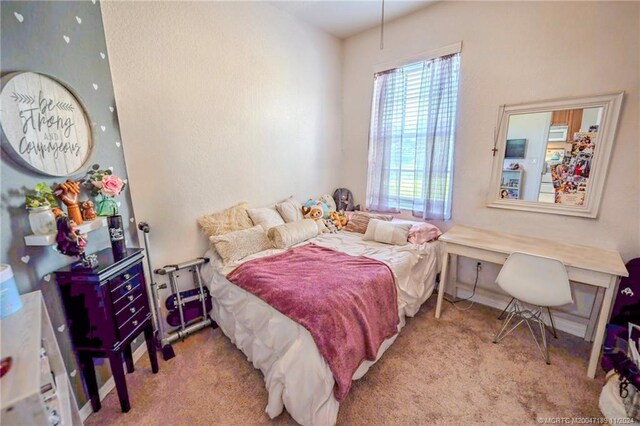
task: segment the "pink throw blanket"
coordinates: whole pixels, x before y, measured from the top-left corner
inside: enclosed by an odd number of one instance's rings
[[[227,279],[233,283],[258,297],[280,312],[306,328],[312,336],[321,354],[327,362],[336,382],[334,394],[339,402],[343,401],[351,387],[353,375],[363,360],[375,361],[380,344],[386,339],[396,334],[399,321],[395,280],[389,267],[382,262],[361,256],[353,256],[310,243],[287,251],[278,255],[247,261],[228,274]]]

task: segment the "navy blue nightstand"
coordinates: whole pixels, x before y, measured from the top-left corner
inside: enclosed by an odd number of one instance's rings
[[[93,269],[78,268],[73,264],[54,272],[65,310],[67,322],[86,386],[94,411],[99,411],[101,407],[93,360],[96,357],[109,359],[121,406],[123,412],[129,411],[130,407],[124,369],[122,363],[124,358],[128,373],[132,373],[134,369],[131,347],[131,343],[140,333],[144,333],[153,373],[158,373],[158,367],[153,329],[142,264],[144,253],[140,248],[128,249],[121,259],[114,258],[111,247],[96,253],[100,265]]]

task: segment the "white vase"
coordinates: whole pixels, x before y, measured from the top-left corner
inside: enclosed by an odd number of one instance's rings
[[[32,232],[36,235],[44,235],[56,233],[57,228],[55,216],[49,206],[35,208],[29,209],[29,221]]]

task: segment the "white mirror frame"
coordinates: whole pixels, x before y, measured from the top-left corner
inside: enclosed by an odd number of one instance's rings
[[[496,151],[493,162],[493,167],[488,198],[488,207],[593,218],[597,216],[615,139],[616,131],[624,93],[620,93],[580,98],[570,98],[514,105],[505,105],[500,107],[498,118],[498,132],[496,142]],[[505,151],[508,126],[511,115],[546,112],[555,110],[592,108],[603,107],[603,116],[598,133],[599,139],[592,163],[590,180],[585,196],[585,204],[581,206],[572,206],[534,201],[500,199],[498,195]]]

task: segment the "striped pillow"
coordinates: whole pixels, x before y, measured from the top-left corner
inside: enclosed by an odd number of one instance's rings
[[[406,245],[409,233],[413,225],[410,223],[401,223],[377,220],[378,219],[371,219],[368,225],[362,240],[371,240],[383,243],[395,245]]]
[[[378,214],[363,212],[354,212],[348,222],[344,229],[346,231],[355,232],[364,234],[371,219],[375,219],[383,221],[390,221],[393,219],[393,215],[388,215]]]

